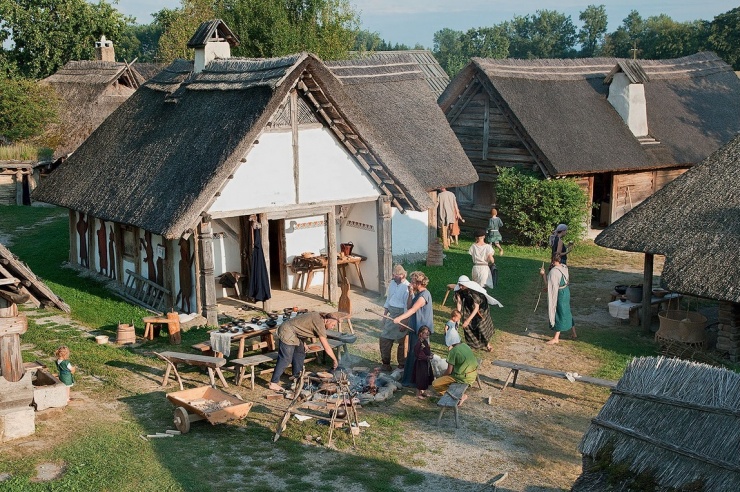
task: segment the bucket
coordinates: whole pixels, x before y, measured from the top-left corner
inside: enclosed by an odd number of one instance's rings
[[[107,344],[109,340],[109,337],[106,335],[99,335],[95,337],[95,339],[97,344]]]
[[[136,341],[135,329],[133,324],[123,324],[119,323],[118,326],[116,340],[116,344],[121,345],[131,343],[135,343]]]
[[[630,302],[637,303],[641,303],[643,295],[643,288],[642,284],[638,285],[630,285],[626,290],[625,294],[627,298]]]

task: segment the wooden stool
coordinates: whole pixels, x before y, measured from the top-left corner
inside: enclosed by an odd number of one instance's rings
[[[354,334],[353,326],[351,320],[352,314],[345,312],[335,312],[334,315],[338,321],[337,330],[339,333],[343,333],[342,328],[342,323],[346,321],[349,328],[349,333]]]
[[[443,299],[442,305],[444,306],[448,297],[450,293],[450,292],[454,291],[454,290],[457,285],[458,284],[448,284],[446,293]]]
[[[452,383],[448,389],[437,404],[441,409],[438,417],[437,424],[438,426],[440,424],[443,414],[447,408],[454,408],[455,424],[457,429],[459,426],[459,403],[468,387],[468,385],[463,383]]]
[[[167,314],[167,317],[152,316],[142,318],[142,320],[145,324],[144,338],[152,340],[159,335],[160,327],[156,325],[166,325],[170,336],[170,343],[176,344],[180,344],[180,327],[179,316],[173,312]]]

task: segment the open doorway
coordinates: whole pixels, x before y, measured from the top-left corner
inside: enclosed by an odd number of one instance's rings
[[[603,228],[610,225],[611,211],[611,192],[613,175],[609,173],[594,174],[593,187],[593,201],[595,205],[592,209],[592,218],[591,222],[592,228]]]
[[[269,270],[271,288],[275,289],[288,290],[287,281],[285,245],[285,222],[282,218],[277,220],[268,220],[269,240],[269,258],[270,272]]]

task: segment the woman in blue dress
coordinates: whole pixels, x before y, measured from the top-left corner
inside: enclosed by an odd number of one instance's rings
[[[408,331],[408,342],[407,346],[410,348],[405,364],[402,384],[405,386],[413,386],[412,375],[416,360],[413,350],[418,341],[418,331],[423,325],[428,327],[433,334],[433,313],[432,298],[427,288],[429,281],[428,277],[421,271],[416,271],[411,273],[409,277],[410,283],[410,292],[407,310],[392,321],[397,324],[409,319],[407,325],[411,328]]]
[[[560,264],[567,265],[567,256],[573,248],[573,243],[571,242],[566,245],[563,239],[568,230],[568,225],[560,223],[556,228],[551,235],[549,239],[549,243],[551,247],[551,254],[559,253],[561,257]]]

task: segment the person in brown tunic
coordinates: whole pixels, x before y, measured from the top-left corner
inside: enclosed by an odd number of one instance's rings
[[[284,392],[283,388],[278,384],[281,376],[287,367],[292,363],[292,374],[297,377],[303,370],[308,338],[318,338],[325,352],[333,361],[333,369],[338,368],[338,361],[327,339],[326,330],[331,330],[336,328],[338,321],[331,314],[314,312],[309,312],[286,321],[277,328],[278,348],[278,356],[275,369],[268,388],[277,392]]]

